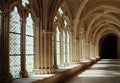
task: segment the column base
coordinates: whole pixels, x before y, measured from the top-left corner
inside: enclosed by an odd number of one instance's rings
[[[58,65],[54,65],[54,69],[58,69]]]
[[[22,78],[27,78],[28,77],[28,73],[25,69],[25,71],[21,71],[20,74]]]
[[[51,74],[55,73],[55,69],[35,69],[35,74]]]
[[[7,76],[0,76],[0,83],[12,83],[12,75],[10,74]]]

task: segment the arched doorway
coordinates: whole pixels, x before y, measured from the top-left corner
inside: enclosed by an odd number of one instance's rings
[[[101,39],[99,44],[100,46],[99,45],[100,49],[100,55],[101,59],[117,59],[118,58],[117,47],[117,36],[113,34],[109,34],[107,35],[102,38]]]

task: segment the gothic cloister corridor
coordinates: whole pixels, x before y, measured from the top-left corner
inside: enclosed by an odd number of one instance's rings
[[[120,78],[120,0],[0,0],[0,83],[109,83],[118,83]]]

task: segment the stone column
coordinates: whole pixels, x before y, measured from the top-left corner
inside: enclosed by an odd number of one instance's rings
[[[100,58],[99,53],[99,45],[95,44],[95,50],[96,48],[95,55],[98,60]]]
[[[82,38],[81,40],[81,61],[85,60],[84,59],[84,42]]]
[[[63,35],[64,34],[60,33],[60,61],[61,67],[64,67],[64,55],[63,42]]]
[[[53,69],[54,64],[53,63],[54,59],[52,58],[54,58],[52,54],[52,38],[53,32],[49,31],[47,31],[43,30],[42,35],[42,43],[41,41],[42,49],[43,49],[42,52],[43,50],[41,57],[43,59],[41,61],[42,65],[41,63],[41,68],[40,73],[45,74],[53,73],[54,72]]]
[[[72,51],[71,60],[71,64],[73,64],[74,58],[73,60],[74,50],[74,40],[72,36],[71,41]]]
[[[91,59],[94,59],[92,60],[96,59],[95,55],[96,57],[96,51],[95,46],[96,45],[92,44],[92,51],[93,51]]]
[[[54,53],[53,47],[54,49],[54,42],[53,44],[54,39],[54,35],[53,32],[47,32],[48,36],[47,34],[47,41],[48,39],[47,44],[47,53],[48,59],[47,57],[48,65],[48,70],[49,68],[48,73],[53,73],[54,71],[53,72],[54,66],[53,68],[54,64],[54,55],[53,51]]]
[[[22,33],[21,40],[21,69],[20,73],[21,77],[25,78],[28,77],[28,73],[26,69],[26,46],[25,48],[26,42],[25,44],[26,40],[25,42],[26,38],[25,39],[26,35],[25,33],[26,31],[26,19],[24,17],[21,21],[21,25],[22,23],[21,28],[22,26],[21,31],[21,35]]]
[[[92,44],[90,42],[90,59],[92,59],[93,50],[92,49]]]
[[[80,53],[79,49],[80,51],[79,39],[77,39],[76,42],[76,63],[79,64],[80,62]]]
[[[83,56],[85,56],[85,60],[88,60],[88,53],[89,47],[88,49],[88,44],[89,43],[85,42],[85,47],[84,51],[85,55]]]
[[[73,47],[72,42],[72,36],[70,36],[70,64],[72,64],[72,59],[73,53],[72,55],[73,51],[72,53],[73,50],[72,45]]]
[[[75,64],[76,62],[76,39],[74,37],[73,41],[73,45],[72,43],[73,47],[73,52],[72,59],[72,63]]]
[[[40,26],[40,22],[39,17],[36,21],[35,26],[35,30],[34,28],[35,32],[34,34],[35,34],[34,40],[35,38],[35,49],[34,60],[35,74],[39,74],[40,72],[39,73],[40,67],[40,62],[41,64],[40,60],[41,62],[40,57],[40,51],[39,47],[40,43],[39,38],[40,34],[39,36],[40,30],[39,31]]]
[[[0,63],[1,66],[0,71],[1,69],[0,83],[11,83],[12,81],[12,76],[10,72],[10,65],[9,61],[10,63],[9,59],[10,61],[9,57],[10,59],[9,55],[10,57],[9,50],[9,4],[5,4],[5,8],[3,13],[3,17],[2,22],[3,20],[2,27],[1,41],[2,39],[1,44],[1,49],[2,47],[1,51],[0,56],[1,54],[1,63],[0,61],[1,65]]]
[[[56,48],[57,50],[56,45],[56,30],[53,36],[54,36],[54,68],[57,69],[58,69],[57,60],[57,55]]]

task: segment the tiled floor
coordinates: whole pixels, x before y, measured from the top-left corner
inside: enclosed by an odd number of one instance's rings
[[[80,74],[72,79],[68,82],[66,83],[120,83],[120,60],[116,59],[110,60],[112,59],[102,59],[102,60],[93,65],[92,67]]]

